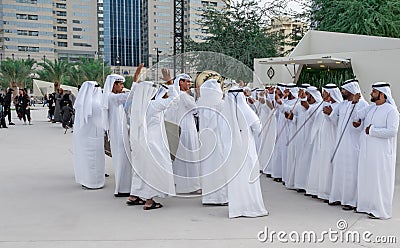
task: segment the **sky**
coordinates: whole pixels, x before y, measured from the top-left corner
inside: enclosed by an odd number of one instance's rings
[[[300,13],[298,12],[302,12],[302,7],[301,3],[298,2],[306,2],[309,0],[296,0],[298,1],[293,0],[291,1],[289,1],[288,6],[288,10],[290,10]],[[261,3],[264,3],[273,2],[273,0],[261,0]]]

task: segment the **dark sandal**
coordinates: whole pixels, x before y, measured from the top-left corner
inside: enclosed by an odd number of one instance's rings
[[[135,205],[144,205],[145,203],[145,201],[138,197],[133,201],[129,199],[126,201],[126,204],[130,206]]]
[[[143,209],[146,210],[158,209],[163,207],[163,205],[154,201],[153,202],[151,206],[144,206]]]

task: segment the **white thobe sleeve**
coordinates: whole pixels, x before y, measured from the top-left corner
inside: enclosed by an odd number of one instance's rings
[[[172,104],[176,102],[179,98],[177,93],[173,85],[169,87],[169,92],[168,90],[169,96],[169,97],[165,99],[161,99],[153,101],[152,103],[153,107],[156,112],[160,112],[165,110]]]
[[[332,111],[329,116],[325,114],[326,119],[332,123],[333,125],[337,126],[339,119],[339,108],[341,107],[340,105],[335,107],[332,106]]]
[[[386,119],[387,126],[385,127],[378,128],[371,125],[369,132],[369,135],[373,137],[382,138],[389,138],[394,137],[397,135],[399,124],[399,114],[397,110],[398,109],[393,108],[393,110],[389,111],[387,117],[387,121]]]
[[[180,103],[178,104],[182,104],[188,112],[189,111],[193,111],[193,114],[196,114],[197,112],[197,106],[195,102],[193,97],[184,92],[183,91],[180,95]]]
[[[255,121],[253,124],[251,124],[250,128],[254,137],[257,137],[261,131],[261,124],[260,120]]]
[[[110,100],[119,104],[124,104],[126,100],[127,100],[130,93],[131,92],[124,92],[126,93],[121,93],[117,94],[111,93],[109,96]]]

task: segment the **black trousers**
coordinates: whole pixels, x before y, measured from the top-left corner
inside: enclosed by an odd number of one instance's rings
[[[30,111],[30,109],[26,109],[26,107],[21,107],[20,110],[21,115],[25,123],[27,119],[30,123],[31,120]]]
[[[5,106],[4,109],[4,119],[7,115],[8,119],[8,122],[11,123],[11,110],[10,106]]]

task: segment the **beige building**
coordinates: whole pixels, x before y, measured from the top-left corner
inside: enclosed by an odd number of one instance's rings
[[[198,21],[201,20],[201,16],[202,12],[201,9],[209,7],[220,9],[226,8],[226,3],[221,0],[189,0],[189,7],[186,15],[187,21],[185,27],[185,31],[186,35],[190,36],[194,41],[198,42],[202,42],[206,40],[209,36],[207,27],[202,26],[198,24]]]
[[[82,56],[87,57],[93,57],[97,49],[98,42],[97,31],[97,0],[85,0],[81,1],[77,0],[1,0],[0,11],[0,53],[1,59],[10,58],[33,58],[39,61],[44,59],[65,58],[72,60]]]
[[[307,30],[306,24],[302,22],[293,20],[293,19],[287,16],[280,16],[272,18],[270,28],[268,29],[268,33],[276,33],[284,37],[284,45],[278,47],[278,52],[281,54],[286,54],[292,50],[296,46],[293,44],[293,38],[300,40],[301,38]]]
[[[68,58],[69,61],[75,61],[82,57],[88,57],[93,58],[98,50],[98,38],[97,5],[97,0],[53,0],[54,35],[55,41],[55,51],[57,54],[59,59],[64,59]]]
[[[148,49],[150,57],[149,62],[150,65],[157,63],[157,53],[158,51],[160,61],[169,56],[173,55],[174,31],[174,0],[148,0],[148,17],[147,15],[148,23]],[[207,6],[219,8],[223,8],[227,5],[221,0],[187,0],[183,2],[185,7],[184,16],[184,33],[185,37],[190,37],[197,42],[204,41],[208,36],[206,28],[196,24],[201,17],[201,9]]]
[[[43,60],[43,56],[49,59],[54,59],[55,54],[54,53],[55,48],[53,34],[53,17],[52,12],[53,10],[52,1],[22,0],[1,0],[0,11],[0,53],[1,59],[5,59],[6,57],[18,59],[21,58],[27,59],[29,57],[38,60]]]

